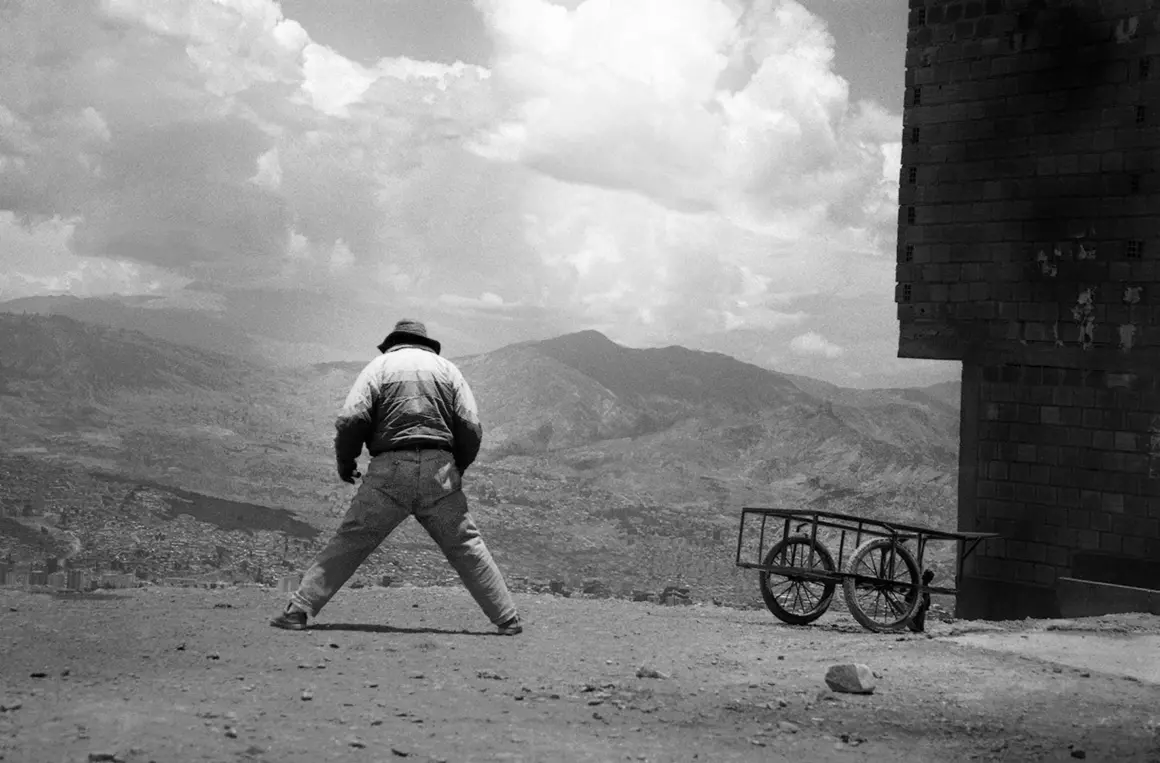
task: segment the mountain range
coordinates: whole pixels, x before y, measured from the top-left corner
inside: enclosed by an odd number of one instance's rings
[[[230,290],[219,293],[202,292],[193,285],[173,295],[113,295],[98,297],[47,295],[21,298],[0,302],[0,312],[63,316],[111,328],[139,331],[153,338],[241,358],[291,366],[328,361],[360,360],[382,337],[387,327],[368,325],[367,316],[353,308],[307,291],[273,298],[269,292]],[[808,328],[804,325],[782,332],[744,328],[684,336],[682,343],[687,349],[725,355],[771,370],[863,388],[920,387],[958,378],[958,366],[952,362],[883,360],[883,354],[893,352],[889,345],[863,341],[869,319],[880,334],[882,319],[893,319],[876,311],[872,319],[861,314],[859,305],[850,305],[854,315],[863,315],[860,320],[808,326],[834,339],[839,344],[810,349],[794,346],[794,336]],[[830,309],[816,304],[809,308],[820,313]],[[457,342],[445,341],[448,348]]]
[[[475,391],[485,428],[485,447],[466,479],[468,494],[502,565],[517,577],[576,579],[593,576],[632,586],[661,585],[679,579],[720,596],[757,587],[732,565],[741,506],[815,507],[953,528],[958,439],[957,382],[925,388],[857,390],[772,371],[724,355],[675,347],[633,349],[588,331],[454,359]],[[333,476],[332,419],[363,362],[278,366],[58,315],[0,314],[0,468],[28,478],[8,480],[21,488],[3,498],[9,519],[17,505],[41,495],[44,534],[67,502],[70,523],[90,528],[80,534],[81,556],[99,563],[115,557],[156,574],[174,574],[141,536],[140,527],[162,529],[178,515],[207,527],[200,556],[237,571],[242,548],[280,545],[278,531],[245,527],[245,518],[264,506],[323,530],[316,538],[298,531],[293,548],[271,563],[292,567],[331,529],[351,492]],[[368,571],[447,577],[428,539],[408,529],[372,557]],[[120,522],[137,527],[134,544],[112,549],[125,535],[92,529]],[[198,505],[192,494],[214,503],[214,512],[161,510],[156,505]],[[9,552],[31,553],[25,541],[8,538]]]

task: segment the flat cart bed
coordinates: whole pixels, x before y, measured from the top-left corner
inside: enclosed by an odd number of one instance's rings
[[[772,613],[787,623],[804,625],[814,621],[828,609],[837,586],[841,584],[850,613],[866,628],[874,631],[919,630],[932,594],[957,594],[957,588],[929,585],[934,574],[923,566],[927,545],[930,541],[953,541],[958,543],[956,581],[960,579],[964,560],[986,539],[1001,537],[996,533],[939,530],[922,526],[820,510],[746,507],[741,512],[735,563],[737,567],[759,570],[762,596]],[[837,535],[838,557],[834,558],[824,539]],[[863,597],[869,593],[875,610]],[[847,545],[851,548],[847,562]]]

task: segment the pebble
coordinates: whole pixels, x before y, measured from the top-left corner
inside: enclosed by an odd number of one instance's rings
[[[1081,759],[1086,759],[1086,752],[1081,749],[1073,749],[1070,754],[1072,758]]]
[[[410,755],[410,752],[398,747],[391,747],[391,753],[396,756],[401,757],[406,757]]]
[[[796,733],[801,729],[798,725],[788,721],[779,721],[778,726],[780,731],[788,733]]]
[[[304,701],[309,701],[313,699],[313,694],[309,691],[303,691],[300,698]]]
[[[95,752],[90,752],[87,759],[91,763],[118,763],[122,760],[116,753],[104,751],[99,751]]]

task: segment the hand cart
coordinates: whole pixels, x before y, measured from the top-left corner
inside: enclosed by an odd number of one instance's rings
[[[933,573],[924,574],[923,561],[928,541],[957,541],[959,545],[956,581],[961,579],[963,562],[985,539],[1001,537],[996,533],[954,532],[818,510],[743,508],[738,535],[736,566],[760,571],[760,591],[767,607],[777,617],[788,624],[805,625],[817,620],[830,606],[837,585],[841,583],[850,614],[866,629],[877,632],[893,632],[912,626],[916,614],[931,593],[956,595],[958,589],[928,585]],[[839,532],[837,562],[819,537],[819,528]],[[756,541],[756,556],[747,561],[742,559],[747,529]],[[849,564],[843,564],[848,532],[854,534]],[[767,540],[773,544],[766,551]]]

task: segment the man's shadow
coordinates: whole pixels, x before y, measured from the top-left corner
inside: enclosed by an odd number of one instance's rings
[[[396,633],[482,636],[493,636],[499,634],[489,631],[470,631],[465,629],[457,630],[423,627],[413,628],[376,624],[348,623],[315,623],[308,626],[308,630],[315,631],[341,631],[379,633]]]

